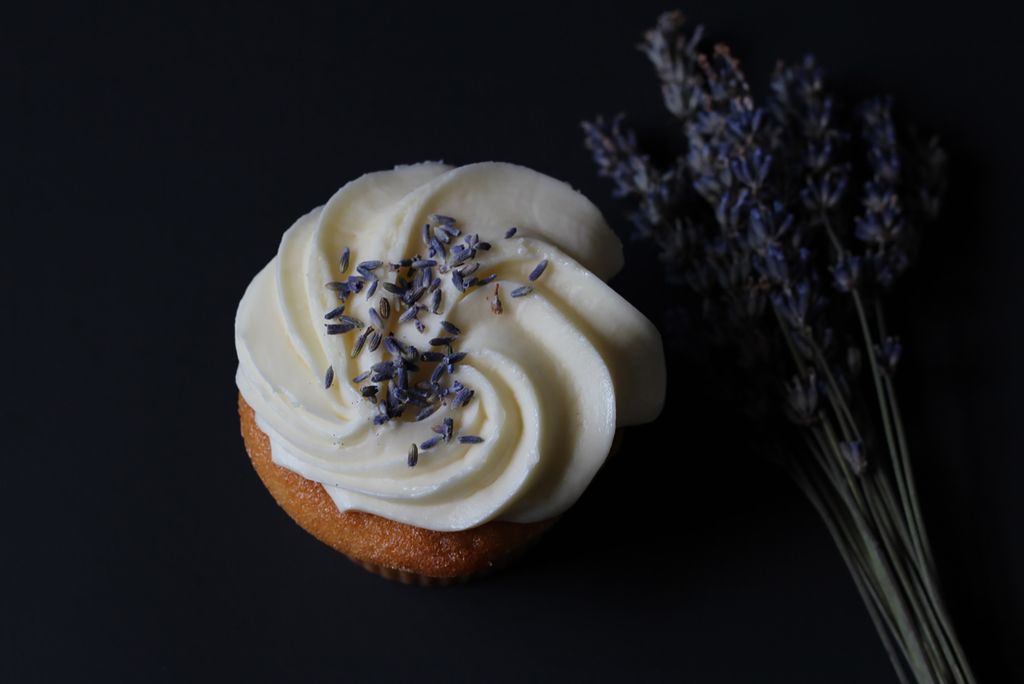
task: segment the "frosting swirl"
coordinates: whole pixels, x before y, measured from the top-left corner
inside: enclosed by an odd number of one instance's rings
[[[239,305],[235,325],[238,390],[255,411],[258,424],[270,437],[274,462],[322,485],[341,510],[356,509],[432,530],[463,530],[495,519],[530,523],[559,515],[579,497],[607,456],[616,427],[651,421],[660,413],[666,387],[661,340],[653,324],[603,282],[622,266],[622,247],[593,204],[566,184],[526,168],[503,163],[483,163],[454,168],[438,163],[424,163],[368,174],[344,186],[323,206],[302,217],[283,235],[277,255],[250,283]],[[451,376],[474,391],[472,400],[457,409],[450,400],[429,419],[416,422],[410,414],[376,425],[377,405],[351,379],[383,359],[384,346],[352,355],[359,333],[327,334],[325,313],[339,304],[337,295],[324,284],[341,279],[339,256],[348,247],[352,265],[370,259],[392,264],[425,253],[421,229],[435,213],[456,216],[460,228],[492,246],[476,255],[478,276],[496,275],[492,284],[462,290],[445,278],[438,315],[424,311],[422,333],[411,320],[399,323],[398,309],[384,322],[397,338],[424,351],[442,331],[440,321],[449,321],[461,332],[456,346],[466,354]],[[409,466],[408,447],[432,436],[430,425],[452,416],[457,434],[480,436],[481,442],[442,441]],[[347,298],[345,314],[365,322],[382,296],[398,301],[382,288],[369,298],[364,291]],[[534,283],[528,277],[543,259],[548,265]],[[323,374],[330,365],[337,379],[326,389]],[[529,283],[530,295],[512,298],[510,292]],[[492,309],[496,286],[502,302],[500,315]],[[514,236],[505,238],[508,227],[518,226]]]

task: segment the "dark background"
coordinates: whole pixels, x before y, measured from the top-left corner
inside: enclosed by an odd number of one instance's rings
[[[275,505],[248,464],[236,426],[232,324],[236,301],[292,221],[360,173],[424,159],[515,161],[569,181],[596,201],[620,232],[626,223],[581,146],[579,119],[626,109],[643,134],[667,124],[654,77],[634,44],[665,5],[634,0],[628,3],[381,4],[368,6],[245,3],[222,9],[138,3],[117,10],[44,4],[31,15],[3,19],[3,269],[10,382],[5,386],[0,575],[0,680],[201,680],[679,680],[701,682],[887,682],[895,677],[823,525],[784,476],[742,447],[733,415],[701,404],[702,388],[674,373],[666,421],[629,432],[626,451],[608,465],[585,496],[524,561],[490,580],[459,588],[422,590],[390,583],[364,572],[297,529]],[[776,60],[815,51],[846,102],[875,91],[895,94],[901,115],[942,134],[953,157],[948,212],[927,238],[921,266],[898,293],[906,355],[900,379],[925,511],[954,618],[981,681],[1020,681],[1024,592],[1021,414],[1022,361],[1021,105],[1015,24],[991,3],[972,2],[953,14],[936,3],[849,2],[688,2],[682,9],[735,49],[760,88]],[[626,268],[614,284],[658,322],[661,310],[648,251],[629,244]]]

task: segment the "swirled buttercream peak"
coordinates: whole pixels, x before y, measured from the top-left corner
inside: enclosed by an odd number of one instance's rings
[[[235,326],[238,388],[271,441],[274,462],[322,485],[340,509],[364,511],[435,531],[468,529],[494,519],[531,523],[558,515],[578,499],[607,456],[616,428],[654,420],[664,403],[665,375],[661,339],[651,323],[604,282],[622,267],[622,247],[593,204],[566,184],[524,167],[500,163],[481,163],[454,168],[435,162],[368,174],[343,186],[325,205],[300,218],[283,236],[276,257],[252,280],[239,305]]]

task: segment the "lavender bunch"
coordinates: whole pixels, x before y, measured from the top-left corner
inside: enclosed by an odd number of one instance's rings
[[[843,556],[901,681],[973,683],[973,678],[941,598],[916,492],[893,379],[903,350],[885,318],[883,301],[914,256],[920,229],[940,211],[945,155],[936,141],[907,146],[894,125],[891,99],[875,97],[846,117],[825,89],[823,73],[812,56],[792,65],[779,64],[771,76],[769,95],[756,102],[738,62],[723,44],[701,52],[702,26],[688,33],[678,11],[663,14],[639,46],[656,69],[666,107],[678,121],[684,151],[666,168],[654,164],[620,117],[584,122],[585,141],[601,175],[612,179],[614,196],[630,201],[635,236],[657,245],[667,280],[678,295],[675,319],[688,322],[686,342],[716,364],[716,377],[747,414],[767,425],[784,425],[782,462],[820,514]]]

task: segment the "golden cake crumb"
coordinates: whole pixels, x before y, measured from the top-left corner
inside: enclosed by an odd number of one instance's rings
[[[239,410],[242,434],[249,457],[258,475],[277,502],[303,529],[360,565],[383,576],[408,583],[429,584],[445,584],[465,580],[499,567],[520,553],[554,523],[556,519],[527,524],[493,521],[472,529],[452,532],[433,531],[390,520],[370,513],[339,510],[322,486],[272,462],[270,439],[256,424],[254,411],[239,394]]]

